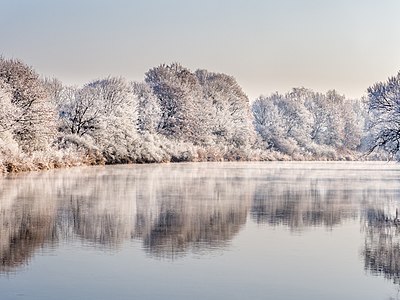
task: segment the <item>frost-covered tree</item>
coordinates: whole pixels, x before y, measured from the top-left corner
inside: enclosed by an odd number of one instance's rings
[[[55,78],[46,78],[42,81],[46,90],[50,101],[55,109],[57,117],[56,126],[59,132],[64,132],[67,130],[63,129],[65,119],[64,121],[59,115],[61,111],[63,106],[70,100],[70,96],[67,92],[73,92],[71,88],[67,87],[64,87],[61,81]]]
[[[361,102],[347,99],[333,90],[324,94],[303,88],[297,88],[284,95],[274,94],[268,97],[260,97],[253,104],[253,112],[257,131],[267,147],[287,154],[298,153],[307,156],[311,155],[317,158],[324,156],[330,159],[335,159],[337,153],[344,153],[348,150],[354,151],[360,146],[364,122]]]
[[[280,111],[286,125],[287,135],[292,138],[296,140],[300,146],[304,148],[310,141],[311,124],[312,124],[310,113],[305,106],[305,100],[310,96],[311,92],[304,88],[294,88],[291,92],[287,94],[285,98],[279,103]]]
[[[18,146],[14,138],[13,132],[13,128],[15,123],[15,116],[19,116],[20,114],[19,108],[14,104],[12,102],[12,95],[10,86],[0,79],[0,132],[0,155],[1,156],[2,152],[11,150],[13,148],[12,152],[17,152]],[[1,169],[1,162],[0,164],[0,171]],[[0,161],[3,159],[0,157]]]
[[[12,119],[12,132],[17,142],[24,151],[29,152],[46,149],[53,141],[55,133],[55,117],[54,108],[51,103],[45,88],[37,73],[30,67],[18,60],[9,60],[0,57],[0,80],[7,85],[11,95],[11,103],[18,109],[13,111]]]
[[[56,107],[62,103],[59,102],[63,100],[62,96],[62,92],[64,88],[64,87],[61,81],[56,78],[46,78],[42,81],[49,97],[49,99],[53,104]]]
[[[310,118],[309,113],[304,106],[303,91],[294,89],[292,92],[285,95],[274,94],[268,97],[260,97],[254,102],[252,107],[257,131],[265,142],[267,147],[291,155],[296,152],[303,151],[310,139]]]
[[[130,85],[123,78],[105,78],[107,79],[97,80],[85,85],[82,89],[72,88],[64,88],[60,97],[59,113],[62,125],[60,130],[67,134],[77,135],[81,137],[89,138],[102,152],[108,162],[117,162],[130,161],[130,156],[137,134],[137,104]]]
[[[143,134],[146,133],[154,134],[158,132],[160,128],[161,116],[161,108],[157,98],[153,93],[150,87],[147,83],[141,82],[132,82],[132,91],[138,105],[138,126],[139,132]]]
[[[364,118],[363,117],[362,108],[360,101],[346,99],[343,95],[339,95],[334,89],[325,94],[317,93],[312,93],[305,103],[306,107],[310,112],[313,120],[312,124],[311,139],[316,143],[320,145],[326,145],[338,149],[344,149],[355,150],[360,144],[362,135]]]
[[[87,85],[87,86],[100,100],[96,103],[100,105],[98,123],[98,129],[91,134],[95,142],[102,150],[108,162],[126,162],[131,160],[130,153],[134,147],[135,141],[137,138],[137,129],[138,105],[133,95],[130,84],[121,78],[106,78],[106,79],[94,81]]]
[[[400,151],[400,72],[395,76],[391,77],[385,82],[379,82],[368,88],[368,98],[369,120],[368,128],[370,133],[370,142],[369,147],[370,153],[376,149],[380,149],[385,151],[398,160],[400,160],[399,149]]]
[[[343,146],[344,134],[344,130],[343,113],[345,97],[343,95],[339,95],[335,90],[327,91],[326,97],[328,105],[329,110],[329,114],[327,120],[327,127],[325,139],[325,144],[338,148]]]
[[[203,120],[205,106],[202,102],[201,89],[196,76],[186,68],[176,63],[169,65],[161,65],[149,70],[146,74],[145,81],[147,82],[158,99],[161,109],[161,120],[159,128],[160,133],[168,137],[182,141],[189,141],[197,144],[201,144],[206,135],[207,125]]]
[[[281,119],[278,108],[277,104],[282,100],[283,96],[276,93],[268,97],[261,96],[254,101],[252,105],[252,110],[254,117],[254,121],[256,130],[264,142],[267,149],[271,149],[280,150],[281,148],[279,145],[282,140],[286,139],[283,126],[281,126]]]
[[[344,148],[351,150],[359,150],[362,141],[364,130],[365,119],[364,112],[364,106],[360,100],[345,100],[343,107],[343,117],[344,127],[343,144]]]
[[[312,93],[305,101],[305,106],[310,113],[311,118],[311,130],[310,137],[312,141],[318,144],[324,144],[326,139],[326,135],[328,130],[328,123],[330,112],[330,108],[327,100],[325,95],[320,93]]]
[[[209,72],[205,70],[197,70],[196,75],[202,88],[203,96],[208,109],[205,113],[208,115],[205,121],[209,124],[207,129],[212,136],[215,142],[224,144],[233,145],[237,147],[241,146],[248,145],[254,140],[254,128],[252,124],[252,117],[248,98],[234,78],[225,74]]]
[[[11,131],[12,127],[14,123],[14,116],[20,115],[18,108],[12,101],[11,87],[0,78],[0,108],[1,106],[0,115],[0,134]]]
[[[100,102],[101,100],[98,94],[96,95],[97,91],[93,88],[87,86],[82,89],[75,87],[65,87],[61,92],[58,106],[59,116],[61,120],[61,131],[67,134],[75,134],[79,136],[83,136],[86,134],[95,130],[99,127],[99,119],[101,114],[102,106]]]

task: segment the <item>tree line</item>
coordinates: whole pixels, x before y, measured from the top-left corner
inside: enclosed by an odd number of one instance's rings
[[[19,60],[0,57],[0,169],[4,172],[11,172],[86,164],[144,163],[192,161],[268,160],[356,160],[364,153],[385,151],[395,158],[399,148],[399,126],[400,76],[394,77],[387,82],[376,84],[368,89],[368,97],[361,99],[348,99],[334,90],[322,93],[303,88],[296,88],[285,94],[274,93],[268,96],[261,96],[251,103],[233,76],[199,69],[194,72],[177,63],[159,65],[146,72],[144,82],[132,82],[120,77],[108,77],[92,81],[80,87],[64,85],[55,78],[43,78],[31,67]]]

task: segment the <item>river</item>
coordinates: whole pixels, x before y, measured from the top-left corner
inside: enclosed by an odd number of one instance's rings
[[[372,162],[241,162],[237,163],[194,163],[85,167],[10,175],[0,180],[0,299],[87,299],[297,299],[400,299],[400,223],[397,218],[400,201],[400,166],[394,163]]]

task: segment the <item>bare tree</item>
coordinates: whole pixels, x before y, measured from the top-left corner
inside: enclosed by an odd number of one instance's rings
[[[369,122],[368,127],[370,134],[370,138],[369,151],[371,152],[377,149],[381,149],[387,152],[392,157],[396,157],[399,161],[400,139],[400,71],[397,75],[390,78],[385,82],[378,82],[368,89]]]

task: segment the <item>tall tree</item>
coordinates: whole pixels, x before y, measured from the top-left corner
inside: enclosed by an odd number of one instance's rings
[[[12,129],[15,138],[23,150],[27,152],[31,152],[37,150],[42,150],[49,146],[53,140],[55,135],[55,111],[50,101],[45,88],[37,73],[30,67],[18,60],[8,60],[0,57],[0,80],[7,84],[10,90],[12,104],[16,106],[18,110],[14,111]]]
[[[252,122],[252,116],[248,98],[234,78],[225,74],[209,72],[205,70],[197,70],[196,75],[201,85],[204,99],[208,109],[205,113],[208,114],[207,118],[209,134],[213,136],[214,142],[232,145],[237,147],[250,144],[254,138],[254,128]]]
[[[195,75],[186,68],[176,63],[169,65],[161,65],[149,70],[146,74],[145,80],[149,85],[158,99],[161,109],[161,113],[160,132],[170,138],[201,144],[206,134],[206,124],[202,120],[204,113],[203,111],[205,106],[202,102],[200,85]]]
[[[256,130],[259,135],[264,142],[267,149],[273,149],[277,150],[282,151],[282,147],[280,145],[282,140],[287,138],[284,132],[284,126],[282,126],[282,119],[281,119],[277,104],[282,100],[283,96],[276,93],[269,96],[261,96],[254,101],[252,105],[252,110],[254,117],[254,121]]]
[[[400,95],[400,72],[395,76],[391,77],[385,82],[379,82],[368,88],[368,98],[369,120],[368,128],[370,133],[370,142],[369,149],[371,152],[377,149],[382,149],[391,155],[391,157],[395,157],[400,160]]]
[[[138,128],[140,133],[148,133],[152,134],[156,133],[160,130],[161,114],[161,108],[159,103],[157,99],[152,90],[148,84],[143,82],[132,82],[132,91],[138,105]]]

